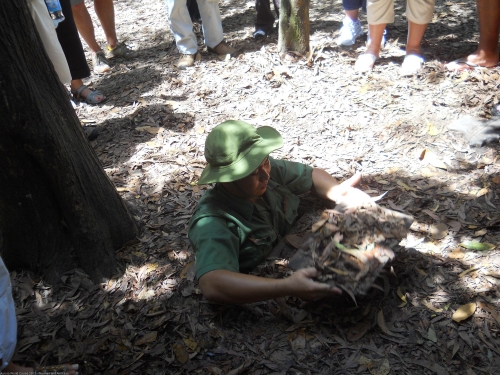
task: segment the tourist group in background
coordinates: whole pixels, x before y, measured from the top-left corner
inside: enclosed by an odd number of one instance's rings
[[[85,41],[92,55],[92,68],[94,73],[101,74],[111,71],[111,59],[118,57],[129,59],[137,57],[138,53],[119,41],[116,32],[113,0],[93,0],[93,6],[105,35],[107,44],[104,50],[96,39],[94,26],[84,0],[26,0],[43,45],[62,83],[70,86],[71,99],[93,105],[103,104],[108,98],[99,90],[90,88],[82,82],[91,74],[79,36]],[[221,60],[227,60],[237,55],[239,51],[224,40],[221,16],[217,0],[165,0],[169,23],[179,52],[177,68],[184,69],[194,66],[196,61],[201,60],[198,43],[193,27],[193,22],[201,22],[206,50],[216,55]],[[394,0],[343,0],[344,17],[337,41],[339,45],[353,45],[364,33],[359,17],[360,8],[366,13],[368,21],[366,51],[358,56],[354,66],[356,71],[365,72],[372,70],[388,37],[386,25],[395,21]],[[499,64],[498,46],[500,23],[500,0],[477,0],[477,11],[479,22],[480,40],[476,51],[468,56],[462,57],[445,65],[448,70],[456,71],[479,68],[492,68]],[[406,13],[408,28],[405,57],[401,67],[401,75],[414,75],[422,68],[424,61],[420,46],[428,24],[433,19],[435,0],[407,0]],[[271,0],[255,0],[256,17],[253,38],[258,39],[266,38],[274,29],[276,20],[279,16],[279,0],[273,0],[275,13],[271,9]],[[96,128],[86,127],[86,134],[89,140],[96,138],[98,133]]]
[[[73,99],[91,104],[102,104],[108,99],[101,91],[89,89],[82,80],[90,75],[79,33],[92,53],[92,70],[99,74],[109,72],[112,65],[110,60],[116,57],[131,59],[138,55],[138,51],[134,51],[118,40],[115,25],[115,14],[113,0],[94,0],[93,6],[105,35],[107,44],[104,50],[96,39],[93,23],[84,0],[26,0],[43,44],[63,84],[69,84]],[[201,21],[204,40],[208,52],[215,54],[223,61],[238,55],[238,50],[229,45],[224,39],[221,17],[218,1],[208,0],[165,0],[169,23],[179,52],[178,69],[184,69],[192,66],[201,59],[198,42],[192,26],[194,21]],[[386,25],[395,21],[394,0],[343,0],[344,17],[337,41],[338,45],[352,45],[365,33],[358,17],[361,8],[367,15],[367,42],[365,52],[359,55],[354,67],[358,72],[370,71],[376,63],[388,37]],[[480,37],[478,48],[474,53],[446,64],[447,69],[457,71],[480,67],[491,68],[499,64],[498,46],[500,22],[500,0],[477,0]],[[428,24],[433,19],[435,0],[408,0],[406,10],[408,29],[405,57],[401,67],[401,75],[412,75],[417,73],[425,61],[421,52],[421,43]],[[271,0],[255,0],[256,16],[253,37],[257,39],[265,38],[273,31],[276,20],[279,16],[279,0],[273,0],[275,13],[271,9]]]

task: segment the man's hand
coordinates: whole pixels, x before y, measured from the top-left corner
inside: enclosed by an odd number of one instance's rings
[[[334,295],[339,295],[343,292],[339,288],[323,283],[315,282],[317,281],[311,280],[319,275],[319,271],[313,267],[297,270],[293,275],[286,279],[291,296],[292,295],[308,301],[315,300]]]
[[[357,185],[361,179],[361,173],[357,173],[350,178],[344,181],[340,184],[332,188],[331,194],[329,196],[333,200],[340,206],[343,208],[346,208],[360,205],[364,203],[371,202],[373,201],[371,197],[367,194],[353,186]]]
[[[354,176],[339,184],[336,179],[332,177],[329,173],[322,169],[314,168],[312,175],[313,182],[312,191],[321,197],[329,199],[337,203],[340,207],[345,208],[355,206],[372,201],[371,197],[355,187],[361,180],[361,174],[357,172]]]

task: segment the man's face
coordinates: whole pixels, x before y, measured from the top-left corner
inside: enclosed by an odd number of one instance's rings
[[[270,176],[271,167],[270,162],[267,156],[264,160],[256,170],[246,177],[234,182],[238,186],[239,190],[245,194],[249,197],[258,197],[262,196],[265,192],[267,188],[268,183]]]

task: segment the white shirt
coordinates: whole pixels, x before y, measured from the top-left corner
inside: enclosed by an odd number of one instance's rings
[[[17,339],[17,326],[14,301],[12,295],[11,285],[9,273],[3,262],[2,258],[0,256],[0,371],[7,366],[14,353]]]

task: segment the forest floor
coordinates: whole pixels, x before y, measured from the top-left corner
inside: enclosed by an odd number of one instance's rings
[[[343,17],[341,1],[312,1],[310,10],[312,55],[307,58],[291,54],[281,58],[277,51],[277,33],[260,42],[251,39],[255,14],[253,1],[223,0],[220,4],[226,41],[242,50],[239,56],[224,62],[202,50],[202,60],[193,68],[180,72],[174,67],[178,57],[162,0],[116,0],[115,7],[118,36],[141,55],[131,61],[116,59],[110,74],[92,76],[86,83],[105,92],[111,99],[101,106],[76,105],[76,111],[84,126],[97,126],[101,135],[91,143],[104,168],[123,198],[130,203],[143,231],[136,244],[116,252],[122,267],[113,279],[96,285],[79,269],[66,273],[58,286],[48,285],[37,276],[22,272],[12,273],[19,325],[19,349],[15,359],[22,363],[79,363],[84,374],[478,374],[497,374],[500,367],[500,170],[498,142],[479,148],[470,148],[463,134],[447,130],[450,123],[467,114],[483,119],[491,117],[491,107],[499,101],[500,69],[447,72],[442,64],[474,51],[478,38],[475,1],[450,2],[437,0],[435,15],[423,39],[424,68],[415,76],[403,77],[399,74],[407,31],[403,2],[396,3],[396,22],[388,27],[388,42],[372,73],[355,73],[353,63],[365,47],[366,35],[351,47],[338,47],[335,42]],[[387,192],[380,205],[414,215],[415,222],[407,238],[399,245],[391,273],[384,274],[366,297],[354,304],[348,297],[308,304],[295,298],[236,306],[217,305],[204,301],[194,277],[194,255],[187,238],[188,220],[206,187],[195,185],[205,163],[203,152],[205,138],[214,126],[227,119],[241,119],[257,126],[272,125],[284,136],[284,147],[272,155],[323,168],[341,180],[360,170],[364,176],[360,188],[374,196]],[[266,277],[282,277],[289,273],[286,258],[271,258],[255,272]],[[463,248],[465,241],[489,243],[497,247],[479,250]],[[105,40],[91,3],[87,0],[99,42]],[[460,323],[451,318],[455,312],[469,309]],[[360,16],[366,31],[366,16]]]

